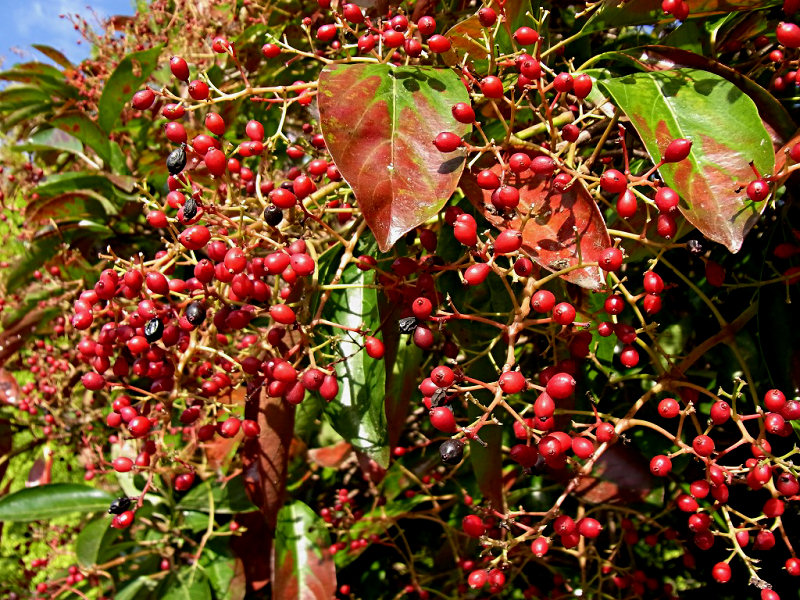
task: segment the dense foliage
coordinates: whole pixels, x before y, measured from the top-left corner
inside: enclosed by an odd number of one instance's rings
[[[0,593],[9,598],[273,598],[277,599],[468,598],[796,598],[800,587],[797,442],[800,435],[800,315],[793,306],[800,279],[797,186],[800,140],[796,125],[800,32],[797,1],[603,0],[588,4],[521,0],[316,3],[289,0],[151,0],[132,18],[111,18],[100,33],[74,20],[92,47],[92,57],[75,66],[53,47],[38,45],[43,61],[18,64],[0,73],[2,236],[0,363]]]

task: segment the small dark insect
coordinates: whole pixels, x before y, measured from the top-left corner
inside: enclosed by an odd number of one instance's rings
[[[410,334],[414,332],[418,325],[418,321],[416,317],[412,316],[400,319],[398,323],[400,332],[403,334]]]
[[[183,145],[180,147],[172,151],[168,156],[166,160],[166,166],[171,175],[177,175],[183,170],[186,165],[187,159],[186,153]]]
[[[449,465],[454,465],[459,463],[462,460],[464,443],[459,440],[449,439],[441,443],[439,450],[442,462]]]
[[[147,322],[144,327],[144,338],[150,343],[157,341],[163,336],[164,326],[160,318],[154,317]]]
[[[119,515],[126,511],[130,506],[132,502],[132,499],[126,496],[124,496],[114,500],[110,505],[108,511],[109,514]]]
[[[704,250],[702,244],[699,240],[691,239],[687,242],[687,246],[690,253],[694,255],[698,255],[702,254]]]
[[[447,402],[447,395],[445,389],[437,388],[431,397],[431,407],[434,408],[445,405]]]
[[[186,200],[183,207],[183,220],[186,222],[190,221],[196,216],[197,212],[197,204],[193,196],[189,196]]]
[[[276,227],[282,221],[283,217],[283,212],[280,208],[273,204],[269,204],[264,211],[264,219],[267,224]]]
[[[194,301],[187,306],[185,313],[185,315],[190,324],[194,326],[198,326],[202,324],[206,317],[206,308],[200,301]]]

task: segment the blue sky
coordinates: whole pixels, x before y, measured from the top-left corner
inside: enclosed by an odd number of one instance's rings
[[[133,14],[133,0],[0,0],[0,54],[3,58],[3,69],[15,63],[44,57],[30,46],[34,43],[40,43],[52,46],[61,51],[75,63],[88,56],[89,49],[86,43],[76,44],[80,37],[68,20],[59,18],[59,14],[82,14],[91,24],[97,21],[92,15],[92,10],[101,18],[117,14]],[[22,57],[12,49],[23,52]]]

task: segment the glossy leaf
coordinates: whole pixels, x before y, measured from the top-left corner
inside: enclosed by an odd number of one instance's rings
[[[109,164],[111,159],[110,146],[108,136],[94,121],[84,114],[77,111],[61,115],[49,121],[52,125],[64,131],[78,139],[95,152],[105,164]]]
[[[385,368],[383,361],[370,358],[359,345],[362,341],[361,336],[338,329],[334,331],[341,339],[335,347],[336,354],[342,359],[336,363],[336,373],[339,381],[340,391],[338,397],[326,405],[324,411],[336,431],[356,449],[364,452],[384,468],[388,465],[389,455],[387,428],[384,402]],[[368,287],[350,287],[333,291],[322,313],[326,319],[344,326],[358,329],[365,328],[375,331],[380,325],[376,289]],[[363,272],[352,263],[343,271],[341,283],[356,286],[367,286],[374,285],[374,271]]]
[[[56,196],[68,192],[91,190],[103,194],[107,197],[112,197],[115,192],[115,186],[110,178],[97,173],[85,172],[66,172],[49,176],[44,183],[40,184],[35,190],[41,198]]]
[[[135,600],[143,598],[150,598],[149,593],[156,587],[159,582],[149,577],[141,576],[131,581],[121,589],[114,595],[114,600]]]
[[[672,21],[673,17],[663,12],[660,0],[630,0],[623,2],[616,0],[602,0],[601,4],[582,28],[583,33],[595,32],[628,25],[641,25]],[[696,18],[740,10],[748,10],[764,8],[782,4],[780,0],[688,0],[690,18]]]
[[[178,508],[186,510],[197,510],[205,512],[210,512],[209,490],[213,493],[214,505],[214,513],[225,514],[245,512],[256,510],[256,506],[250,501],[246,493],[241,477],[235,477],[223,485],[210,479],[204,481],[192,489],[178,504]]]
[[[237,576],[237,560],[231,555],[226,543],[215,543],[211,542],[204,551],[201,560],[201,564],[216,598],[226,598],[226,600],[240,600],[245,597],[246,587],[242,579]]]
[[[83,485],[67,483],[57,483],[31,488],[23,489],[0,498],[0,521],[25,521],[44,520],[77,512],[86,513],[106,510],[113,499],[111,495],[101,490]]]
[[[631,58],[637,67],[646,70],[662,71],[688,67],[710,72],[724,78],[734,84],[752,99],[775,145],[780,145],[792,135],[796,128],[794,121],[782,104],[771,94],[757,83],[738,71],[719,61],[689,51],[662,45],[649,45],[627,51],[622,54]]]
[[[490,31],[482,26],[476,13],[456,24],[444,34],[451,42],[451,49],[442,56],[445,63],[449,66],[460,64],[466,59],[468,63],[472,64],[477,72],[482,73],[487,71],[488,63],[485,37]],[[494,43],[499,54],[511,54],[518,48],[513,41],[513,33],[520,26],[532,26],[532,20],[526,15],[531,8],[530,0],[507,0],[502,6],[502,11],[505,15],[494,39]]]
[[[166,589],[161,590],[159,597],[160,600],[212,600],[212,595],[208,580],[200,569],[194,569],[187,567],[174,574],[168,583]]]
[[[78,561],[80,565],[86,568],[91,567],[98,563],[98,557],[102,549],[107,546],[119,535],[120,531],[110,527],[111,519],[109,516],[102,516],[88,523],[81,531],[75,540],[75,550]]]
[[[535,262],[547,270],[555,272],[577,264],[597,261],[604,249],[610,247],[611,243],[602,215],[595,201],[582,185],[576,181],[567,191],[561,192],[554,188],[551,178],[534,176],[528,173],[507,178],[508,184],[518,188],[520,192],[520,203],[517,210],[522,214],[531,214],[523,229],[523,250]],[[496,226],[505,228],[509,225],[493,209],[491,202],[491,191],[479,189],[473,175],[469,174],[464,177],[462,188],[490,222]],[[591,266],[572,270],[561,277],[567,281],[588,289],[599,289],[605,285],[605,277],[600,268]],[[510,227],[521,227],[521,220],[518,216],[510,220]],[[497,164],[492,168],[500,172]]]
[[[78,153],[83,151],[83,147],[81,141],[72,135],[58,128],[52,128],[38,131],[33,135],[29,137],[27,141],[16,145],[12,147],[13,150],[23,152],[46,151],[51,150],[64,151],[74,153]]]
[[[116,214],[117,210],[106,198],[88,191],[81,191],[48,198],[41,198],[31,202],[25,207],[25,213],[29,223],[36,224],[46,223],[52,221],[59,223],[73,221],[79,221],[83,219],[102,219],[107,216]]]
[[[664,149],[674,138],[688,138],[694,142],[689,157],[680,163],[664,165],[659,171],[665,182],[679,193],[686,205],[681,206],[682,214],[708,238],[724,245],[733,253],[741,248],[744,237],[757,220],[766,205],[766,201],[756,204],[750,202],[743,188],[754,176],[749,164],[752,160],[761,173],[772,173],[775,159],[771,140],[761,121],[754,102],[732,83],[712,73],[693,69],[678,69],[671,71],[641,73],[603,81],[602,86],[631,120],[653,161],[658,162]]]
[[[467,90],[452,70],[424,67],[397,67],[381,64],[328,65],[319,76],[318,100],[322,132],[335,164],[354,192],[360,208],[382,251],[386,251],[407,232],[436,215],[456,188],[464,163],[462,151],[441,154],[432,142],[439,133],[449,131],[463,137],[469,130],[469,126],[456,122],[450,111],[456,102],[469,102]]]
[[[152,72],[156,68],[163,45],[159,45],[149,49],[132,53],[123,58],[105,83],[101,97],[98,104],[98,124],[107,133],[111,131],[119,118],[124,106],[129,103],[132,96],[147,80]]]
[[[330,545],[330,538],[323,521],[306,505],[298,500],[283,507],[279,513],[275,542],[273,573],[273,597],[285,600],[329,600],[336,593],[336,572],[333,559],[327,551]]]
[[[33,49],[34,48],[49,58],[57,64],[65,68],[72,68],[73,66],[70,60],[60,51],[50,46],[42,44],[32,44]]]

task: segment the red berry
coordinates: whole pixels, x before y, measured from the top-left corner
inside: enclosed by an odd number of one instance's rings
[[[627,179],[623,173],[615,169],[609,169],[602,174],[600,180],[600,185],[603,190],[609,193],[616,194],[620,194],[627,189]]]
[[[598,537],[602,530],[602,526],[598,520],[590,517],[582,518],[578,523],[578,532],[583,536],[587,538],[594,538]]]
[[[574,392],[576,384],[575,380],[569,373],[557,373],[550,378],[546,385],[546,391],[551,397],[557,400],[568,398]]]
[[[537,290],[531,298],[531,308],[538,313],[544,313],[549,312],[554,308],[556,301],[554,294],[548,290]]]
[[[365,336],[365,350],[368,355],[372,358],[378,360],[384,357],[384,346],[382,341],[372,336]]]
[[[464,273],[464,279],[467,284],[471,286],[475,286],[484,282],[492,268],[487,263],[476,263],[467,268]]]
[[[708,435],[697,435],[692,442],[692,447],[697,454],[703,457],[710,456],[714,450],[714,442]]]
[[[531,544],[531,550],[534,555],[539,558],[543,557],[548,552],[549,548],[549,541],[543,537],[539,537],[534,540]]]
[[[523,26],[516,30],[513,35],[514,40],[518,43],[525,46],[534,44],[539,40],[539,36],[538,32],[527,26]]]
[[[426,36],[426,37],[431,35],[435,32],[436,28],[436,23],[433,17],[427,16],[422,16],[417,22],[417,27],[421,35]]]
[[[592,90],[593,83],[591,77],[586,74],[579,74],[574,76],[573,81],[573,93],[580,99],[586,98]]]
[[[656,455],[650,462],[650,471],[654,476],[663,477],[667,476],[670,472],[672,468],[671,460],[666,455]]]
[[[437,430],[447,434],[454,434],[457,430],[456,421],[452,410],[446,406],[440,406],[431,410],[429,415],[431,423]]]
[[[691,150],[692,144],[690,140],[683,138],[679,138],[672,141],[665,150],[663,158],[666,163],[672,163],[679,162],[687,158]]]
[[[170,69],[173,75],[178,79],[182,81],[188,81],[190,76],[189,69],[187,62],[182,57],[173,56],[170,60]]]
[[[443,132],[438,134],[433,142],[435,146],[439,151],[444,153],[453,152],[462,145],[462,141],[460,137],[454,133],[450,132]]]
[[[477,538],[483,535],[486,530],[486,526],[480,517],[476,515],[468,515],[462,519],[462,529],[468,536]]]
[[[623,256],[622,252],[619,248],[615,248],[606,248],[602,253],[598,262],[603,271],[614,272],[621,268],[623,261]]]
[[[572,304],[565,302],[557,304],[553,309],[553,320],[558,324],[566,326],[574,322],[576,315],[576,310]]]
[[[517,251],[521,248],[523,240],[521,231],[513,229],[506,229],[499,234],[494,243],[494,250],[495,254],[503,255],[513,253]]]
[[[488,76],[480,82],[481,93],[486,97],[496,99],[503,97],[503,85],[501,80],[495,76]]]
[[[483,7],[478,11],[478,15],[479,21],[482,26],[487,28],[492,26],[496,23],[497,19],[497,15],[495,11],[491,8],[487,7]]]
[[[498,383],[502,391],[506,394],[517,394],[526,388],[526,383],[525,378],[519,371],[507,371],[500,376]]]
[[[663,213],[668,213],[673,211],[679,204],[679,195],[672,188],[666,187],[660,187],[655,196],[655,202],[659,211]]]
[[[631,190],[625,189],[618,197],[616,203],[616,209],[619,216],[624,219],[628,219],[634,216],[638,209],[638,201],[636,195]]]
[[[189,83],[188,90],[190,95],[193,99],[198,101],[207,99],[209,94],[209,86],[204,82],[200,80],[194,80]]]
[[[727,583],[731,578],[731,568],[727,563],[723,562],[719,562],[713,566],[712,571],[712,576],[717,582],[722,583]]]
[[[673,418],[677,417],[680,411],[680,407],[677,401],[673,398],[664,398],[659,402],[658,407],[658,413],[664,418]]]
[[[459,123],[470,124],[475,121],[475,113],[471,106],[467,103],[458,103],[453,106],[452,111],[453,116]]]
[[[428,45],[431,52],[436,53],[445,53],[451,49],[451,44],[450,40],[446,37],[438,34],[431,36],[428,40]]]
[[[647,271],[643,278],[643,286],[645,291],[650,294],[660,294],[664,288],[664,284],[662,279],[659,275],[652,271]]]
[[[800,26],[794,23],[780,22],[776,28],[776,36],[779,43],[788,48],[800,48]]]
[[[139,110],[144,110],[148,109],[153,105],[155,98],[154,92],[150,88],[146,88],[135,93],[132,98],[132,103],[133,107]]]

